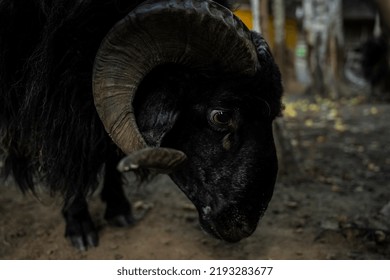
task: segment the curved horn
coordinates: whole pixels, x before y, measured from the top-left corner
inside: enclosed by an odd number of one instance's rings
[[[182,152],[174,149],[164,148],[147,148],[134,152],[121,160],[118,165],[117,169],[121,172],[126,172],[136,170],[141,167],[153,170],[158,171],[158,173],[168,173],[177,168],[180,164],[186,160],[186,155]]]
[[[210,74],[214,71],[222,73],[234,73],[238,75],[254,75],[258,67],[256,50],[251,40],[250,31],[226,8],[209,0],[154,0],[145,2],[136,8],[114,26],[103,41],[98,51],[95,61],[93,77],[93,90],[96,109],[107,131],[118,146],[127,154],[148,147],[139,131],[136,122],[132,102],[138,87],[143,78],[156,66],[169,63],[175,63],[189,66],[202,72]]]

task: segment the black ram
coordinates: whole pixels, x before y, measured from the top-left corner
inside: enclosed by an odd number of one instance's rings
[[[98,244],[98,235],[88,211],[86,196],[96,189],[100,172],[105,171],[102,198],[107,204],[105,218],[116,225],[125,226],[133,222],[130,205],[123,194],[121,173],[116,170],[142,172],[148,171],[169,173],[172,179],[196,206],[203,229],[218,238],[232,242],[238,241],[253,233],[272,196],[277,170],[277,162],[272,131],[272,121],[280,114],[282,89],[280,75],[267,45],[260,35],[250,31],[226,7],[225,1],[197,0],[128,1],[121,0],[0,0],[0,135],[6,171],[13,176],[23,191],[33,190],[36,182],[44,183],[52,193],[62,193],[64,200],[63,214],[66,221],[66,235],[75,247],[82,249]]]

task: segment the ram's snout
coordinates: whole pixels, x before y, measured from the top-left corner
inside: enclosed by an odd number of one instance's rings
[[[219,239],[229,242],[237,242],[241,240],[250,236],[256,229],[257,225],[260,215],[254,215],[257,217],[253,217],[245,213],[240,213],[238,209],[234,207],[224,208],[216,210],[209,206],[198,209],[199,213],[199,219],[202,229],[213,236]]]
[[[244,202],[231,204],[226,201],[220,201],[217,203],[214,202],[206,205],[197,205],[196,207],[198,211],[200,225],[205,232],[219,239],[229,242],[237,242],[252,235],[256,228],[259,220],[265,210],[259,209],[253,209],[253,207]]]

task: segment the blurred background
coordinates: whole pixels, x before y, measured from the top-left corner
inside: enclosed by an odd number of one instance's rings
[[[280,168],[278,186],[288,208],[301,211],[301,226],[297,226],[297,232],[307,232],[307,221],[315,217],[319,234],[313,239],[334,245],[338,243],[359,245],[348,252],[328,253],[327,258],[390,258],[389,238],[390,206],[390,155],[389,151],[390,83],[390,0],[250,0],[241,2],[235,13],[251,28],[263,34],[270,46],[281,71],[285,90],[284,97],[284,116],[275,122],[275,134],[278,148]],[[278,217],[282,216],[286,211],[281,210]],[[335,236],[342,239],[336,243]],[[305,214],[304,205],[309,206]],[[292,221],[297,216],[291,215]],[[374,257],[373,252],[380,253]]]
[[[390,89],[389,74],[388,44],[390,25],[390,2],[385,0],[249,0],[241,1],[235,12],[246,24],[250,28],[262,33],[271,47],[284,75],[286,86],[291,82],[295,81],[300,83],[304,86],[306,91],[311,91],[325,97],[337,98],[349,93],[343,92],[343,85],[348,85],[354,90],[363,89],[367,96],[371,93],[376,99],[389,101],[390,97],[388,93]]]

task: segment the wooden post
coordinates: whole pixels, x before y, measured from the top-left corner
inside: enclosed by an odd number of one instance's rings
[[[262,35],[267,42],[270,42],[269,25],[269,0],[261,0],[260,3],[260,23]]]
[[[274,25],[275,35],[274,55],[276,62],[279,66],[283,78],[285,75],[285,71],[284,67],[285,63],[285,9],[283,0],[273,0]]]
[[[253,23],[253,30],[257,32],[261,33],[261,29],[260,12],[260,0],[251,0],[252,21]]]

